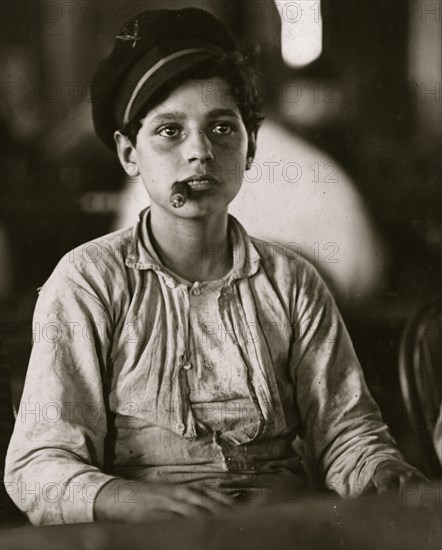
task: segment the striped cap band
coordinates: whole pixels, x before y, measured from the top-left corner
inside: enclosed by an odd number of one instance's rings
[[[125,125],[130,121],[130,113],[132,106],[134,103],[144,85],[149,79],[154,74],[162,67],[168,63],[182,57],[197,53],[213,53],[213,50],[202,48],[192,48],[188,49],[182,50],[173,53],[161,59],[155,64],[147,70],[138,82],[130,97],[124,112],[123,123]]]

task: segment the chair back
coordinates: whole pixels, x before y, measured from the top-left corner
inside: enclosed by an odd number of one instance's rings
[[[442,468],[437,455],[433,437],[440,410],[442,399],[442,298],[426,305],[417,311],[409,321],[404,330],[400,347],[399,362],[399,373],[402,396],[408,419],[418,451],[422,457],[425,473],[431,478],[442,478]]]

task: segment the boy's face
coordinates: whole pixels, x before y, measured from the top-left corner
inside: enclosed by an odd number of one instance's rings
[[[188,80],[174,90],[164,101],[148,112],[137,135],[137,142],[134,147],[128,139],[117,132],[116,138],[120,159],[123,164],[129,162],[136,164],[152,203],[150,207],[162,209],[179,217],[188,218],[209,216],[226,209],[241,187],[246,161],[248,137],[239,109],[224,80],[218,77],[208,80]],[[171,205],[170,200],[173,185],[180,181],[188,181],[188,199],[181,208],[176,209]]]

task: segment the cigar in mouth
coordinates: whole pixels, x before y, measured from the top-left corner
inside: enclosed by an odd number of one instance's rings
[[[172,188],[172,192],[170,198],[171,205],[175,208],[179,208],[183,206],[187,200],[188,194],[188,187],[186,182],[176,182]]]

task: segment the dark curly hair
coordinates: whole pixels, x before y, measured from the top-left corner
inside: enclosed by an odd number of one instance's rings
[[[259,126],[264,117],[262,113],[263,101],[263,86],[261,73],[258,69],[255,61],[244,57],[238,52],[224,54],[215,60],[206,61],[172,79],[150,98],[144,108],[135,119],[129,122],[124,128],[120,130],[122,134],[127,136],[133,145],[136,145],[137,135],[141,127],[143,118],[146,116],[147,112],[166,99],[169,94],[184,82],[190,79],[199,80],[220,77],[226,81],[229,91],[236,101],[248,134],[252,135],[257,133]]]

